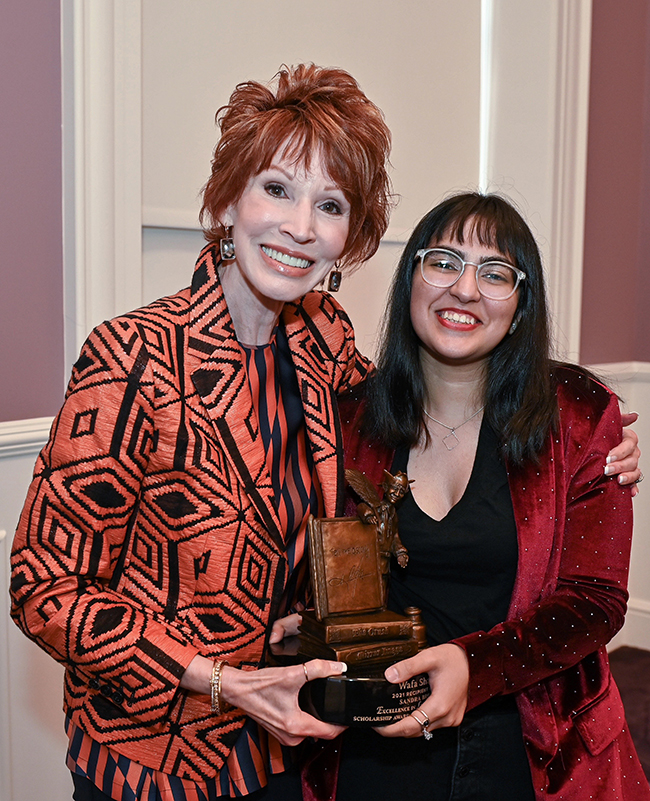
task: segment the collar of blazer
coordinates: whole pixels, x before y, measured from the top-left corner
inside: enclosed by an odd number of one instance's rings
[[[218,250],[214,245],[207,245],[200,254],[193,277],[189,313],[188,356],[192,362],[191,379],[211,419],[221,445],[269,533],[281,551],[285,548],[279,521],[274,509],[272,485],[258,428],[244,365],[243,351],[236,339],[234,328],[217,272]],[[327,339],[312,316],[318,311],[320,293],[313,293],[315,308],[310,312],[302,302],[286,304],[283,319],[302,397],[307,431],[323,493],[326,516],[336,515],[338,497],[342,490],[338,479],[342,472],[342,442],[333,386],[340,371]],[[324,317],[322,323],[332,325],[332,320]]]

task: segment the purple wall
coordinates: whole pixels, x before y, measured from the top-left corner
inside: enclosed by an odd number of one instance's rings
[[[650,316],[647,302],[650,290],[650,1],[642,0],[594,0],[593,8],[584,264],[581,341],[581,361],[588,363],[631,361],[650,361]]]
[[[54,415],[61,404],[64,386],[62,230],[60,13],[60,0],[2,0],[0,10],[0,149],[0,421]]]

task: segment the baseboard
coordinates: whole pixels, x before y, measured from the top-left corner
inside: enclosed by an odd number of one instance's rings
[[[650,651],[650,603],[641,599],[630,599],[624,627],[612,640],[607,647],[610,651],[622,646],[630,646]]]

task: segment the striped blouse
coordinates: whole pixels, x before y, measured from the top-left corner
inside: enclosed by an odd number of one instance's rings
[[[253,347],[243,346],[248,378],[274,491],[275,506],[284,532],[288,561],[287,581],[279,616],[302,608],[307,566],[304,558],[308,514],[322,515],[323,501],[307,437],[299,388],[284,328],[279,324],[269,345]],[[213,780],[197,782],[162,773],[134,762],[92,739],[68,718],[65,726],[69,739],[67,766],[74,773],[87,777],[104,793],[115,801],[211,801],[219,797],[246,795],[266,786],[268,774],[281,773],[291,764],[291,749],[282,745],[253,721],[248,719],[222,769]]]

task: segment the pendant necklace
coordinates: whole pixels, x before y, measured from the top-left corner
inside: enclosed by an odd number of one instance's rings
[[[423,409],[425,415],[432,420],[451,432],[441,439],[447,450],[450,451],[454,449],[460,442],[455,432],[485,409],[485,405],[479,408],[479,409],[457,426],[451,427],[440,421],[427,412],[426,409]]]

